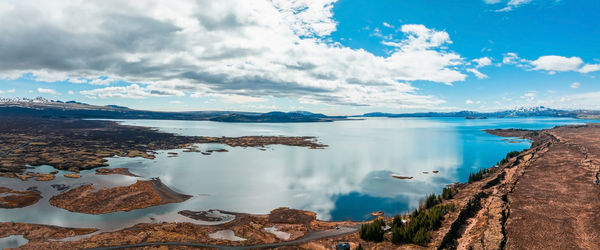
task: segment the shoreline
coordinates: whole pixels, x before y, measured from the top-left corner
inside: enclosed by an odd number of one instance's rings
[[[57,169],[70,171],[76,173],[81,170],[87,170],[107,166],[107,157],[141,157],[149,159],[155,159],[154,151],[159,150],[185,149],[191,152],[198,152],[193,144],[205,144],[209,143],[222,144],[232,147],[251,147],[262,148],[272,145],[281,145],[301,147],[312,149],[322,149],[328,146],[318,142],[317,137],[307,136],[251,136],[229,137],[183,136],[170,133],[161,132],[151,128],[136,126],[122,125],[115,121],[72,119],[61,119],[21,116],[6,116],[4,122],[0,124],[0,152],[4,152],[0,157],[0,176],[15,178],[27,170],[27,165],[31,166],[50,165]]]
[[[517,236],[511,233],[514,228],[527,228],[522,222],[515,222],[514,214],[519,212],[523,204],[514,203],[528,193],[516,196],[514,192],[525,182],[519,181],[534,173],[535,168],[541,168],[538,163],[545,160],[555,149],[557,153],[572,150],[586,152],[582,155],[592,168],[596,166],[596,153],[600,153],[599,149],[589,147],[600,140],[600,136],[591,138],[585,133],[600,134],[600,126],[596,124],[587,125],[570,125],[541,130],[498,129],[484,131],[490,134],[507,137],[517,137],[531,140],[531,146],[515,155],[510,155],[498,165],[489,168],[481,178],[470,183],[460,183],[453,186],[458,191],[454,197],[444,201],[440,204],[453,204],[456,208],[445,216],[440,228],[430,232],[430,240],[427,246],[438,248],[468,247],[501,248],[508,246],[534,246],[535,241],[522,245],[524,241],[519,241]],[[248,215],[226,212],[231,214],[244,215],[221,225],[210,226],[185,223],[142,223],[113,232],[106,232],[92,236],[96,240],[110,240],[114,246],[124,246],[117,244],[121,237],[130,237],[131,230],[155,232],[152,233],[165,236],[158,241],[170,242],[180,236],[163,234],[175,227],[194,235],[202,234],[204,241],[193,240],[187,241],[181,240],[182,244],[188,243],[212,244],[234,246],[268,244],[276,236],[272,235],[263,239],[271,239],[264,242],[255,241],[249,242],[216,241],[206,238],[209,233],[221,230],[233,230],[235,235],[243,238],[249,235],[266,235],[261,228],[256,228],[251,225],[273,226],[268,223],[277,223],[281,227],[285,225],[302,225],[307,226],[306,222],[296,221],[278,221],[270,219],[268,215]],[[297,244],[306,248],[317,246],[327,246],[337,241],[349,241],[353,247],[360,243],[363,247],[399,247],[388,240],[378,243],[361,240],[356,232]],[[366,222],[350,222],[318,221],[307,225],[320,231],[329,229],[340,224],[356,226]],[[84,242],[86,238],[66,244],[78,244]],[[295,212],[283,218],[298,216],[299,212]],[[470,211],[474,204],[478,207],[475,211]],[[391,217],[379,217],[384,219],[391,221]],[[152,245],[161,243],[145,241]],[[63,244],[58,241],[51,244]],[[414,245],[405,245],[409,247],[418,247]],[[196,213],[188,210],[188,214]],[[580,158],[573,158],[575,162]]]

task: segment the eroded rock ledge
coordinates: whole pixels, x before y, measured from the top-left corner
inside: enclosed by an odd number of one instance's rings
[[[69,211],[90,214],[102,214],[120,211],[127,211],[165,204],[183,202],[192,196],[177,193],[166,186],[157,178],[150,180],[139,180],[134,184],[127,186],[109,188],[105,188],[95,191],[95,188],[90,184],[80,186],[57,195],[50,198],[50,204],[57,207],[65,209]]]

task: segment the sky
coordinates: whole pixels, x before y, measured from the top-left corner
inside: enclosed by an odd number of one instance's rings
[[[113,104],[148,110],[183,111],[195,110],[282,111],[304,110],[334,115],[373,112],[405,113],[427,111],[491,111],[523,107],[542,106],[564,109],[600,109],[600,36],[600,1],[564,0],[386,0],[375,1],[353,0],[314,0],[84,1],[36,1],[8,0],[0,3],[0,97],[42,97],[55,100],[72,100],[99,105]]]

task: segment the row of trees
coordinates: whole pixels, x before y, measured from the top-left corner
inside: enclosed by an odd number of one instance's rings
[[[501,160],[498,164],[498,165],[502,165],[508,162],[508,160],[519,155],[521,153],[518,151],[514,151],[507,153],[506,157]]]
[[[426,245],[429,240],[429,231],[436,230],[440,227],[446,213],[455,209],[453,204],[442,205],[438,204],[428,209],[417,209],[411,214],[407,223],[402,223],[402,220],[397,220],[401,223],[393,223],[391,241],[396,244],[402,244],[411,243],[419,245]]]
[[[392,236],[391,241],[396,244],[411,243],[421,245],[425,245],[429,240],[429,231],[435,230],[440,227],[446,213],[455,209],[454,204],[441,205],[443,200],[451,199],[457,191],[452,188],[444,188],[441,195],[430,194],[425,200],[422,206],[414,211],[407,219],[407,223],[404,223],[402,217],[399,215],[394,216],[391,225]],[[360,231],[360,236],[363,240],[379,242],[384,240],[385,229],[386,223],[381,219],[377,219],[370,223],[362,225]]]
[[[484,168],[474,173],[470,173],[469,176],[468,183],[471,183],[483,179],[488,172],[489,174],[489,169]],[[501,160],[497,165],[502,165],[506,163],[512,158],[517,156],[521,153],[518,151],[512,151],[508,153],[507,153],[506,157]]]
[[[478,181],[484,178],[484,176],[488,173],[488,169],[484,168],[485,169],[480,169],[478,172],[474,173],[470,173],[469,176],[468,183],[472,183],[473,182]]]

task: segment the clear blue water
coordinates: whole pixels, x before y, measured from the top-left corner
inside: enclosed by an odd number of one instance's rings
[[[320,219],[333,220],[361,220],[369,218],[369,213],[382,210],[389,215],[408,211],[418,206],[420,200],[427,194],[440,192],[445,185],[466,180],[469,173],[492,166],[503,158],[507,152],[526,149],[531,145],[525,140],[510,140],[485,133],[484,129],[507,128],[543,129],[566,124],[580,124],[591,121],[549,118],[467,120],[458,118],[406,118],[390,119],[383,118],[355,121],[342,121],[330,123],[222,123],[195,121],[121,120],[123,124],[154,127],[160,130],[185,135],[218,136],[266,135],[315,136],[330,147],[324,149],[312,149],[284,146],[270,146],[264,151],[254,148],[233,148],[219,144],[199,145],[200,149],[226,149],[230,152],[205,155],[198,153],[185,153],[181,150],[161,151],[154,160],[135,158],[109,158],[110,167],[127,167],[142,179],[160,177],[163,182],[177,191],[195,196],[186,202],[131,211],[97,215],[73,213],[50,206],[47,199],[58,192],[49,185],[59,183],[75,186],[84,183],[95,183],[97,187],[125,185],[135,182],[137,178],[122,176],[95,176],[92,171],[84,171],[82,179],[72,180],[60,176],[53,182],[40,182],[1,178],[2,185],[23,189],[36,185],[43,193],[44,198],[34,206],[16,210],[0,209],[0,221],[15,221],[72,226],[91,226],[109,230],[153,220],[184,221],[188,219],[175,213],[183,209],[196,210],[219,209],[250,213],[266,213],[275,208],[284,206],[315,211]],[[402,180],[391,177],[392,174],[415,177],[409,180]],[[168,157],[168,152],[179,152],[178,157]],[[46,166],[39,171],[51,171],[52,167]]]

